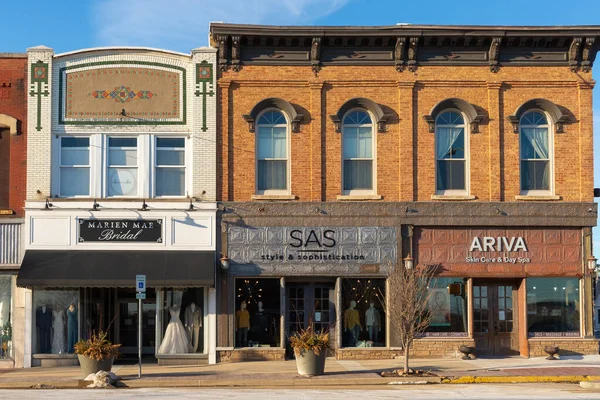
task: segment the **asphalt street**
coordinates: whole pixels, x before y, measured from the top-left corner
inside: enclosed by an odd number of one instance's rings
[[[577,384],[472,384],[470,385],[433,385],[389,386],[383,389],[368,387],[357,388],[352,390],[342,390],[338,388],[314,390],[301,388],[289,389],[237,389],[233,388],[215,389],[202,389],[198,388],[182,389],[158,388],[136,389],[108,389],[104,390],[92,389],[39,390],[35,389],[27,390],[0,390],[0,400],[51,399],[137,399],[141,398],[156,399],[212,399],[216,400],[255,399],[267,400],[272,399],[301,400],[315,399],[344,400],[359,397],[363,399],[439,399],[449,400],[460,399],[500,399],[504,400],[517,399],[600,399],[600,392],[582,389]]]

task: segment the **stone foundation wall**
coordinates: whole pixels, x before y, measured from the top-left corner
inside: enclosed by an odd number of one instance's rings
[[[246,349],[224,350],[217,350],[217,362],[231,362],[254,361],[262,361],[285,360],[285,349],[264,349],[260,348],[258,349]]]
[[[337,349],[335,355],[336,359],[341,360],[357,360],[380,359],[395,359],[399,358],[403,355],[403,351],[400,349],[391,350],[386,348],[349,348],[345,349]]]
[[[460,345],[474,346],[474,340],[466,338],[462,339],[436,339],[438,340],[427,339],[415,340],[413,343],[413,347],[411,352],[411,356],[426,358],[437,358],[441,357],[446,358],[455,358],[462,357],[462,353],[458,349]]]
[[[463,356],[457,348],[462,345],[474,346],[474,340],[465,338],[461,339],[434,340],[428,339],[415,341],[410,351],[410,355],[414,357],[429,358],[457,358]],[[336,358],[341,360],[346,359],[358,360],[373,359],[397,359],[403,357],[404,353],[401,348],[374,348],[352,348],[336,349]]]
[[[549,355],[544,350],[544,346],[558,346],[560,350],[559,352],[559,356],[579,355],[595,355],[599,354],[599,341],[596,339],[576,339],[554,338],[548,338],[546,339],[529,339],[529,345],[530,357],[540,357]]]

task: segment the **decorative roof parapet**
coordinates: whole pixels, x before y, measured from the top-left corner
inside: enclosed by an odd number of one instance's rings
[[[243,65],[287,65],[310,66],[315,74],[328,65],[371,65],[392,66],[399,72],[407,68],[414,72],[418,66],[441,65],[488,66],[491,72],[497,72],[500,66],[568,66],[574,71],[590,72],[599,46],[600,26],[448,26],[430,25],[358,26],[277,26],[211,23],[210,30],[213,44],[219,49],[219,69],[225,72],[231,65],[236,72]]]

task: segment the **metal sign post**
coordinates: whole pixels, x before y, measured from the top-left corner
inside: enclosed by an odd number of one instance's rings
[[[146,298],[146,275],[136,275],[136,297],[138,300],[138,378],[141,378],[142,370],[142,300]]]

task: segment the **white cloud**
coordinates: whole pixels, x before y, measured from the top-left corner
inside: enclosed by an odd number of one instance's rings
[[[94,25],[96,32],[96,45],[101,46],[110,46],[127,45],[146,46],[186,52],[195,47],[207,45],[208,29],[209,21],[220,21],[231,23],[291,25],[309,24],[342,8],[350,0],[223,0],[219,1],[209,0],[105,0],[99,2],[93,7]]]

